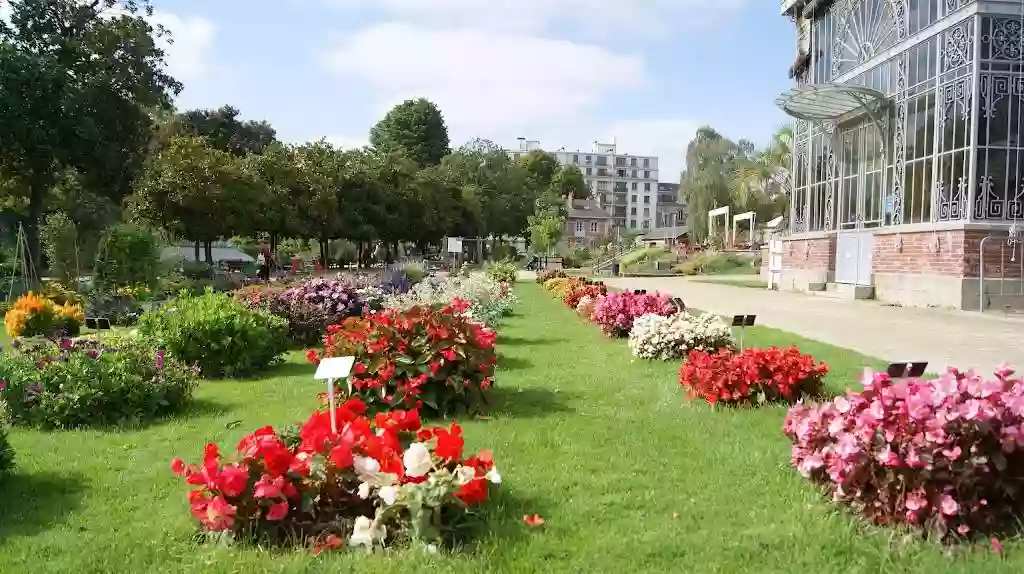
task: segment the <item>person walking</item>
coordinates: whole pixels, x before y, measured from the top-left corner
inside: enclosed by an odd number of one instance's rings
[[[257,262],[259,266],[258,276],[263,281],[269,281],[272,270],[274,266],[274,261],[272,252],[269,245],[265,243],[260,245],[260,250],[257,258]]]

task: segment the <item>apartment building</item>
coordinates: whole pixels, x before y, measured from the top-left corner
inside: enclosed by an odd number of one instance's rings
[[[562,165],[573,165],[579,168],[597,206],[609,212],[612,216],[614,225],[627,229],[650,229],[657,226],[658,200],[658,158],[653,156],[639,156],[619,152],[615,143],[594,143],[590,151],[567,151],[563,148],[552,152]],[[510,152],[514,159],[532,151],[542,149],[539,141],[520,138],[519,149]]]
[[[680,185],[677,183],[658,183],[658,191],[657,214],[655,227],[660,228],[669,228],[685,226],[686,222],[686,204],[680,196]]]

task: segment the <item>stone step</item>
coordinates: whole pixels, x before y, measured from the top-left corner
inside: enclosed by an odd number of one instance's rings
[[[874,287],[870,286],[838,283],[831,282],[826,284],[824,290],[810,290],[809,294],[821,297],[844,300],[865,300],[874,298]]]

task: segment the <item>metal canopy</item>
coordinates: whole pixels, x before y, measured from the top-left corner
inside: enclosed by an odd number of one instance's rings
[[[876,124],[879,119],[878,112],[890,103],[888,98],[879,91],[861,86],[842,84],[800,85],[784,93],[775,102],[786,114],[796,118],[811,121],[837,121],[866,112]]]

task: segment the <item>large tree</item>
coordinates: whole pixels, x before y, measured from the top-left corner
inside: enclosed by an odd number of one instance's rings
[[[153,125],[148,109],[170,107],[170,96],[180,91],[180,84],[164,72],[164,55],[154,39],[164,32],[153,28],[142,15],[152,10],[148,0],[10,0],[10,22],[0,24],[0,143],[0,179],[17,182],[3,187],[5,194],[18,193],[24,200],[30,256],[37,270],[41,265],[38,226],[52,188],[72,168],[84,186],[118,203],[128,192],[144,160]]]
[[[560,197],[567,199],[587,199],[590,195],[590,191],[586,184],[585,180],[582,173],[578,167],[574,165],[567,165],[560,168],[555,174],[551,181],[550,189]]]
[[[229,153],[213,147],[203,138],[181,134],[170,139],[166,148],[150,159],[129,202],[136,219],[158,226],[195,241],[204,245],[206,262],[212,263],[212,242],[236,234],[249,234],[254,232],[261,200],[267,193],[261,180],[253,175],[243,162]]]
[[[740,153],[739,147],[710,127],[699,128],[694,138],[687,147],[686,168],[682,175],[680,192],[686,198],[688,213],[688,223],[691,236],[698,240],[707,238],[709,229],[707,212],[712,209],[733,204],[733,200],[730,190],[736,167],[736,159]]]
[[[438,107],[427,99],[420,98],[406,101],[394,107],[370,131],[370,143],[382,153],[404,152],[408,158],[415,162],[421,167],[427,167],[439,164],[445,156],[450,153],[450,144],[448,132],[444,119]]]
[[[210,145],[238,156],[243,156],[249,153],[261,153],[276,140],[276,131],[267,121],[239,120],[239,109],[226,105],[214,110],[190,110],[179,115],[174,119],[174,124],[178,131],[207,138]]]

